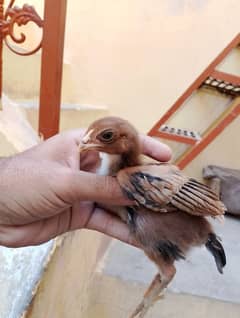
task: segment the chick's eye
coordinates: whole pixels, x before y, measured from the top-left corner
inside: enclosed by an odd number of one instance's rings
[[[99,135],[99,139],[104,142],[111,142],[113,140],[114,134],[112,131],[107,131],[105,132],[104,132]]]

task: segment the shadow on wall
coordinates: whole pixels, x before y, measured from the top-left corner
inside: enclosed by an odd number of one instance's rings
[[[37,100],[39,96],[40,88],[40,81],[41,59],[41,54],[39,53],[25,57],[20,56],[16,55],[10,51],[6,47],[3,51],[3,89],[6,94],[15,100]],[[62,94],[63,102],[74,103],[76,102],[75,94],[72,76],[72,67],[69,63],[64,63],[63,68],[63,74]]]

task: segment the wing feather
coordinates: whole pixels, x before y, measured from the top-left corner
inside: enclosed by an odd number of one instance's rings
[[[119,171],[117,178],[120,185],[129,198],[134,199],[138,204],[154,211],[172,211],[173,207],[193,215],[204,216],[212,216],[214,217],[225,214],[225,207],[215,192],[206,185],[199,182],[191,178],[186,177],[177,167],[169,164],[150,164],[141,166],[127,168]]]

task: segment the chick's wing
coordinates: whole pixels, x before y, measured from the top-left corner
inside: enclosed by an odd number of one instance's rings
[[[140,205],[157,212],[170,212],[175,208],[194,215],[203,216],[218,216],[224,214],[225,207],[219,199],[218,195],[207,186],[199,182],[184,175],[176,166],[169,164],[150,164],[146,165],[126,168],[118,172],[117,179],[122,189],[130,199],[135,200]]]

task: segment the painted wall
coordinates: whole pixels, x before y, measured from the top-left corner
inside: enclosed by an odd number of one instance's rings
[[[75,67],[73,71],[75,82],[77,97],[82,103],[86,103],[109,106],[112,113],[121,115],[130,119],[140,127],[145,130],[149,128],[206,66],[239,31],[238,14],[240,4],[234,0],[223,0],[220,5],[218,0],[187,0],[183,1],[171,0],[131,1],[92,0],[80,2],[77,6],[75,1],[68,1],[68,17],[65,58]],[[136,116],[140,111],[142,116]]]
[[[108,106],[113,114],[119,115],[129,118],[142,130],[147,131],[162,114],[176,99],[234,36],[239,32],[239,18],[240,2],[233,0],[222,0],[220,5],[218,0],[149,0],[114,1],[108,0],[91,0],[87,1],[68,1],[68,9],[65,50],[65,62],[68,66],[68,71],[64,74],[68,77],[63,86],[68,85],[68,89],[62,94],[65,102],[103,106]],[[28,78],[30,87],[34,77],[30,74],[31,70],[26,67],[24,73],[16,73],[5,82],[11,83],[12,77],[19,82],[14,85],[21,87],[22,76]],[[38,10],[42,13],[42,1],[31,0]],[[22,95],[29,93],[25,82],[22,91]],[[35,29],[32,37],[40,36]],[[67,92],[71,88],[71,95]],[[25,2],[18,0],[19,4]]]
[[[99,233],[80,230],[68,234],[60,247],[55,252],[40,284],[36,295],[26,314],[25,318],[75,318],[86,317],[91,318],[87,314],[89,309],[93,304],[92,294],[95,282],[95,269],[99,260],[107,247],[109,239]]]

